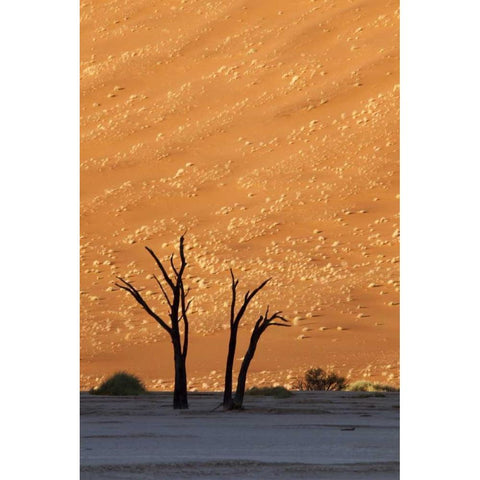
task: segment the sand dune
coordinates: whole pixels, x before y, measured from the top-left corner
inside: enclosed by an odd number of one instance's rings
[[[140,375],[150,389],[169,389],[173,385],[171,350],[166,334],[127,297],[113,286],[116,274],[124,276],[148,292],[148,297],[162,312],[161,296],[151,275],[156,270],[143,246],[151,246],[162,258],[174,251],[179,235],[187,229],[188,282],[195,297],[191,319],[192,337],[188,365],[191,389],[208,390],[221,388],[228,336],[229,267],[240,277],[240,288],[251,288],[270,275],[273,280],[253,305],[240,335],[239,358],[243,355],[251,325],[266,304],[283,311],[293,324],[291,329],[273,329],[265,334],[251,369],[250,383],[275,382],[288,385],[309,366],[330,367],[354,380],[363,378],[398,385],[399,299],[399,6],[397,1],[364,0],[272,1],[209,1],[97,0],[81,3],[81,388],[89,388],[120,367]]]

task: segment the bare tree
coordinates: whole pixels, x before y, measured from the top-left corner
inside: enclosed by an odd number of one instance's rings
[[[237,388],[234,398],[232,395],[233,366],[237,340],[238,328],[241,320],[244,315],[251,300],[266,286],[270,279],[265,280],[256,288],[252,291],[247,291],[245,295],[241,306],[237,313],[235,312],[238,281],[235,277],[233,272],[230,268],[231,279],[232,297],[230,312],[230,336],[226,367],[223,406],[225,410],[237,409],[242,407],[248,369],[255,353],[260,337],[269,326],[289,326],[286,319],[280,315],[282,312],[276,312],[270,316],[268,306],[265,315],[260,316],[256,323],[251,335],[249,347],[242,363],[237,382]],[[286,323],[279,323],[274,321],[279,320]]]
[[[236,348],[238,328],[241,320],[250,302],[255,296],[271,279],[266,280],[251,292],[247,290],[242,304],[238,312],[235,312],[236,302],[237,288],[239,281],[235,277],[232,269],[230,269],[231,279],[232,297],[230,313],[230,335],[225,376],[225,383],[223,405],[224,409],[232,409],[233,407],[232,389],[234,356]]]
[[[121,277],[117,277],[121,283],[115,283],[118,287],[128,292],[143,308],[170,336],[173,345],[175,373],[174,399],[173,404],[174,409],[188,409],[186,362],[188,347],[189,324],[187,315],[191,302],[186,300],[189,290],[184,290],[183,275],[187,264],[184,253],[184,235],[181,235],[179,245],[180,267],[175,266],[174,254],[171,255],[169,261],[172,272],[170,277],[164,265],[150,248],[145,247],[155,261],[161,272],[166,289],[154,274],[154,278],[160,289],[169,308],[169,323],[151,309],[137,288]],[[180,328],[181,321],[184,327],[183,342]]]
[[[248,369],[255,353],[259,339],[268,327],[273,326],[289,327],[288,320],[283,317],[280,311],[269,315],[269,309],[268,305],[265,314],[260,316],[255,325],[251,334],[250,343],[241,365],[240,371],[238,376],[236,392],[233,401],[234,408],[238,409],[242,408],[243,404]],[[275,320],[279,320],[286,323],[279,323]]]

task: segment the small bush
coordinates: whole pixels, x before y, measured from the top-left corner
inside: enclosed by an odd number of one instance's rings
[[[146,390],[139,378],[134,375],[124,372],[117,372],[112,376],[101,384],[98,388],[94,388],[90,390],[90,394],[101,395],[138,395],[146,392]]]
[[[398,389],[389,385],[371,382],[362,380],[355,382],[348,386],[347,390],[351,391],[372,392],[398,392]]]
[[[252,387],[246,391],[246,395],[267,396],[272,396],[276,398],[286,398],[290,397],[294,394],[282,386],[277,386],[275,387]]]
[[[296,383],[296,389],[307,391],[323,391],[344,390],[346,387],[346,383],[345,378],[340,376],[333,372],[326,372],[320,368],[311,368],[305,374],[304,379],[299,379]]]

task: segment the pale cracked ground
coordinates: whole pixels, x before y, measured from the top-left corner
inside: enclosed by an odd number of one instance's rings
[[[223,479],[245,480],[249,479],[358,480],[391,480],[399,478],[399,393],[385,393],[380,397],[370,394],[351,392],[297,392],[291,398],[283,399],[247,396],[245,402],[246,410],[233,412],[212,411],[221,400],[221,394],[199,393],[190,395],[190,411],[173,411],[171,394],[157,393],[144,397],[100,397],[81,394],[81,480],[138,480]]]
[[[397,1],[373,0],[205,1],[97,0],[81,3],[81,388],[86,390],[114,371],[122,368],[140,375],[150,389],[172,389],[171,345],[162,330],[128,296],[112,287],[117,274],[146,289],[147,298],[163,312],[158,289],[150,275],[156,271],[144,245],[152,247],[162,258],[174,251],[179,235],[187,229],[187,281],[195,298],[190,318],[192,330],[188,366],[190,389],[221,389],[228,334],[229,267],[233,267],[244,290],[271,276],[273,280],[252,306],[241,335],[237,358],[242,358],[251,324],[267,303],[292,320],[292,329],[270,329],[263,337],[251,369],[250,384],[277,383],[288,385],[309,366],[332,368],[353,380],[365,378],[395,385],[399,384],[399,7]]]

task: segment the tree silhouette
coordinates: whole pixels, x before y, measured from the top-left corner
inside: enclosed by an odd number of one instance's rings
[[[230,268],[232,296],[230,312],[230,335],[225,376],[225,383],[223,403],[223,409],[228,410],[242,408],[248,369],[255,353],[258,342],[261,336],[269,326],[288,326],[288,320],[281,316],[281,312],[276,312],[269,316],[269,307],[267,307],[265,314],[260,316],[255,325],[251,334],[250,343],[241,366],[237,381],[236,395],[232,398],[233,365],[237,341],[238,329],[240,322],[244,315],[251,300],[266,286],[270,279],[265,280],[256,288],[252,291],[246,291],[242,304],[237,313],[235,310],[236,306],[237,288],[239,281],[235,277],[232,270]],[[286,323],[275,322],[275,320],[279,320]]]
[[[289,327],[288,320],[283,317],[280,311],[269,315],[269,307],[267,306],[265,314],[261,315],[257,321],[251,334],[250,343],[241,365],[238,377],[236,392],[233,401],[233,408],[238,409],[242,408],[245,390],[248,369],[255,353],[259,339],[268,327],[273,326]],[[279,320],[286,323],[279,323],[274,320]]]
[[[121,277],[117,277],[121,283],[116,283],[116,286],[128,292],[142,307],[170,336],[172,342],[174,354],[175,378],[173,409],[188,409],[186,361],[188,349],[189,323],[187,315],[191,302],[186,300],[189,290],[184,290],[183,275],[187,264],[184,253],[184,235],[181,235],[179,245],[180,267],[175,266],[174,254],[171,255],[169,261],[172,272],[170,277],[164,265],[150,248],[145,247],[161,271],[163,280],[167,284],[165,289],[160,280],[154,274],[154,278],[160,289],[169,308],[169,324],[160,316],[153,311],[142,296],[139,290]],[[181,321],[184,325],[183,342],[180,330]]]

